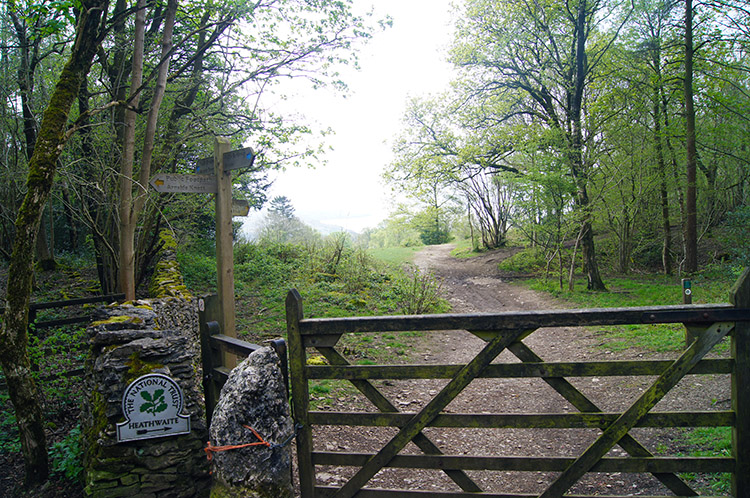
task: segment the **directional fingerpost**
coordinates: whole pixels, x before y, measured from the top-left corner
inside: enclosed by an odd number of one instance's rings
[[[254,163],[255,157],[255,153],[251,147],[240,149],[223,153],[223,171],[227,172],[251,167]],[[199,159],[196,164],[195,170],[196,174],[207,175],[214,175],[214,157]]]
[[[204,158],[197,161],[195,169],[195,174],[206,175],[214,175],[214,160],[213,156],[208,158]]]
[[[157,192],[164,193],[217,193],[217,185],[216,178],[211,176],[203,175],[171,174],[159,173],[151,178],[149,183]]]
[[[239,169],[248,168],[252,166],[255,159],[255,155],[253,149],[250,147],[224,153],[223,158],[223,170],[226,172]]]
[[[243,217],[248,215],[250,207],[248,201],[244,199],[232,199],[231,211],[232,217],[237,217],[241,216]]]

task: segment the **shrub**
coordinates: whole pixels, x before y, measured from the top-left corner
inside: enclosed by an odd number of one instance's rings
[[[82,461],[81,434],[80,424],[71,430],[68,435],[64,437],[62,441],[53,443],[50,450],[51,467],[52,473],[64,475],[68,479],[72,481],[81,481],[83,468]]]
[[[525,273],[531,273],[540,272],[545,269],[546,263],[543,251],[537,248],[529,248],[515,254],[499,263],[499,267],[501,270]]]
[[[185,283],[192,291],[202,291],[208,289],[214,289],[216,285],[216,262],[214,254],[207,254],[193,249],[188,251],[179,251],[177,257],[180,268]]]
[[[420,231],[420,239],[424,245],[437,245],[446,243],[451,241],[452,237],[449,231],[445,229],[435,228],[426,228]]]
[[[440,297],[441,283],[433,274],[421,272],[418,268],[413,267],[395,277],[393,281],[392,292],[397,307],[403,314],[418,314],[433,313],[445,310],[447,306],[444,300]]]
[[[747,235],[747,229],[750,225],[750,206],[743,206],[728,214],[727,227],[727,244],[736,263],[740,266],[750,266],[750,239]]]

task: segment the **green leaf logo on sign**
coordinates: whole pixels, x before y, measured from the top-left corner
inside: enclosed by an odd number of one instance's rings
[[[141,391],[140,395],[146,402],[142,404],[139,409],[140,412],[146,412],[156,416],[157,413],[165,411],[167,407],[164,397],[164,389],[157,389],[151,394],[147,391]]]
[[[117,424],[117,436],[118,442],[123,442],[190,433],[190,416],[182,413],[184,402],[182,390],[175,380],[163,374],[149,374],[140,377],[128,385],[123,394],[122,401],[122,410],[125,421]]]

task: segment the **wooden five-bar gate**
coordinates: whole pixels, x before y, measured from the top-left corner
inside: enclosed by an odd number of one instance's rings
[[[675,496],[693,496],[697,494],[677,473],[732,473],[732,495],[738,498],[750,497],[750,280],[747,269],[732,291],[731,304],[600,309],[561,310],[488,314],[450,314],[413,316],[304,319],[300,294],[290,291],[286,303],[293,408],[296,422],[302,425],[297,441],[301,497],[402,497],[413,496],[450,497],[489,496],[495,497],[530,496],[484,492],[468,470],[554,472],[540,498],[561,497],[587,472],[651,473]],[[542,327],[683,323],[695,339],[676,360],[589,362],[545,362],[522,340]],[[400,331],[450,331],[466,330],[486,341],[484,347],[470,362],[460,365],[352,365],[335,347],[342,335]],[[528,457],[473,455],[446,455],[424,432],[429,427],[486,429],[499,428],[597,428],[599,437],[576,457]],[[472,414],[446,413],[445,408],[474,379],[530,378],[541,378],[573,406],[579,413],[527,414]],[[723,457],[656,457],[630,433],[634,427],[732,427],[732,455]],[[687,374],[731,374],[731,409],[723,411],[650,411],[686,374]],[[656,380],[622,413],[606,413],[568,379],[593,376],[653,376]],[[311,411],[308,381],[315,379],[348,379],[380,412],[351,412]],[[313,445],[314,426],[390,427],[395,434],[374,453],[331,451],[331,445]],[[438,490],[377,489],[366,484],[385,467],[416,469],[440,469],[457,485],[457,491]],[[450,379],[420,411],[404,413],[375,386],[374,379]],[[341,486],[316,484],[316,466],[356,467],[357,471]],[[726,335],[732,338],[729,358],[704,358]],[[327,359],[328,365],[307,365],[307,350],[314,347]],[[511,351],[521,362],[500,362],[494,361],[503,350]],[[627,453],[626,457],[606,456],[616,444]],[[412,441],[423,455],[400,453]]]

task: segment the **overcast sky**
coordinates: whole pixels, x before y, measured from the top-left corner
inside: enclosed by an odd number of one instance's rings
[[[378,18],[388,14],[393,18],[393,27],[376,34],[360,53],[360,71],[344,73],[344,78],[350,89],[348,97],[337,96],[326,90],[301,94],[284,104],[297,109],[312,123],[318,123],[323,128],[329,127],[336,133],[325,140],[334,149],[326,154],[327,164],[313,168],[292,168],[277,175],[268,198],[280,195],[289,197],[298,217],[307,222],[317,222],[339,226],[356,231],[375,226],[387,216],[393,206],[387,188],[381,181],[381,172],[392,160],[391,143],[401,130],[401,122],[408,98],[443,91],[451,80],[451,66],[444,61],[446,48],[450,40],[451,28],[450,0],[354,0],[358,8],[373,5]]]

